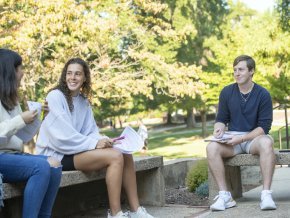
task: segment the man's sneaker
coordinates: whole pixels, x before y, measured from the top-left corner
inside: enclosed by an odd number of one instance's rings
[[[272,195],[272,191],[270,190],[263,190],[261,193],[261,201],[260,206],[261,210],[275,210],[277,208],[274,201],[273,202]]]
[[[223,211],[228,208],[234,207],[236,204],[236,203],[232,198],[231,193],[226,191],[220,191],[218,195],[213,199],[217,201],[209,207],[213,211]]]
[[[130,217],[128,213],[124,213],[121,211],[120,211],[114,216],[112,216],[110,211],[109,209],[107,218],[129,218]]]
[[[139,206],[136,212],[129,212],[129,217],[132,218],[155,218],[147,212],[145,208],[140,206],[140,208]]]

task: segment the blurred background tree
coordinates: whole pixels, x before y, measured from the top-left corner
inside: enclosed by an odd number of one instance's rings
[[[136,0],[132,1],[112,0],[54,0],[50,1],[40,0],[0,0],[0,46],[18,51],[24,57],[25,73],[22,89],[24,98],[43,102],[49,89],[56,85],[65,62],[70,58],[78,56],[88,61],[92,71],[94,93],[91,100],[96,117],[102,123],[106,118],[110,118],[121,125],[125,116],[155,109],[166,112],[168,124],[170,122],[172,113],[181,108],[185,113],[187,127],[195,127],[194,113],[198,112],[202,116],[204,136],[206,134],[206,117],[208,112],[216,106],[221,88],[233,81],[232,72],[232,60],[241,53],[253,56],[257,63],[257,69],[254,78],[256,82],[265,86],[269,89],[275,102],[280,103],[289,102],[289,42],[289,0],[277,0],[275,10],[261,13],[251,9],[239,1],[225,0],[169,0]]]

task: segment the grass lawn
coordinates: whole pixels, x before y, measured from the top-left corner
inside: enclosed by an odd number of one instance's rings
[[[199,128],[190,129],[184,128],[179,128],[177,129],[172,129],[163,131],[149,132],[149,137],[148,150],[146,155],[159,155],[164,156],[164,159],[172,159],[188,157],[206,157],[206,143],[201,136],[201,129]],[[111,137],[115,137],[121,134],[121,130],[118,129],[115,133],[110,130],[102,131],[102,133]],[[137,156],[144,155],[138,152],[134,154]],[[208,132],[212,132],[211,128]]]

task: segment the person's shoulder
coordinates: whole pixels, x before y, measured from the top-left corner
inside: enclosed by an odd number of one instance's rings
[[[231,83],[233,84],[230,84],[226,86],[222,89],[221,93],[230,93],[235,89],[236,85],[236,83]]]
[[[48,99],[46,100],[57,99],[65,99],[65,97],[63,93],[59,90],[57,89],[53,89],[55,90],[51,90],[48,94],[46,98]]]
[[[254,88],[259,92],[257,93],[261,93],[261,94],[266,96],[270,96],[270,93],[267,89],[260,85],[256,83],[254,83]]]

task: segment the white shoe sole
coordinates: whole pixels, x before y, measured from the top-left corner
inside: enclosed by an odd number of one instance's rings
[[[234,200],[229,202],[228,202],[223,210],[223,208],[216,208],[211,206],[210,209],[213,211],[224,211],[226,209],[231,208],[235,206],[236,206],[236,202]]]
[[[271,205],[270,207],[270,205],[262,207],[261,203],[260,206],[261,210],[276,210],[277,209],[276,205]]]

